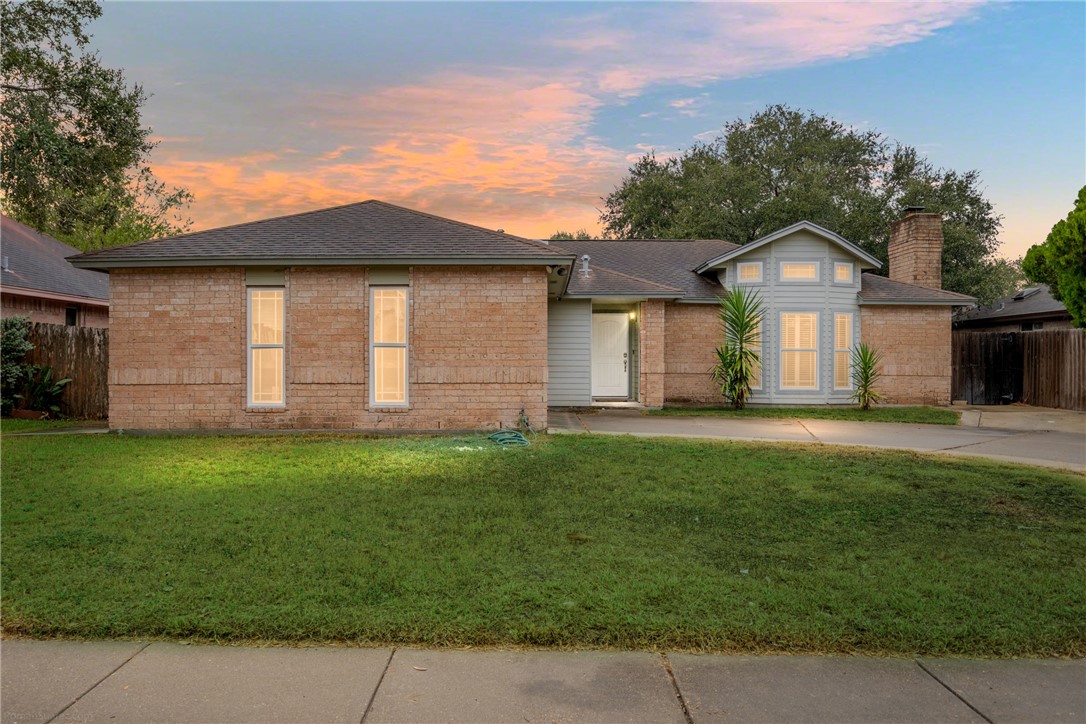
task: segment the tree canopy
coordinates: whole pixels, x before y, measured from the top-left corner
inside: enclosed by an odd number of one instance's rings
[[[1045,242],[1031,247],[1023,260],[1023,269],[1031,281],[1047,284],[1053,297],[1063,302],[1071,314],[1074,325],[1081,328],[1086,326],[1086,185],[1079,191],[1074,207],[1065,219],[1058,221],[1053,227]]]
[[[550,240],[590,240],[594,238],[586,229],[580,228],[575,232],[561,231],[557,231],[550,236]]]
[[[86,24],[100,16],[101,8],[96,0],[26,0],[0,3],[0,37],[4,43],[0,61],[0,184],[6,213],[31,226],[84,249],[117,244],[178,232],[189,226],[182,213],[192,197],[185,189],[170,188],[154,178],[146,162],[155,144],[141,120],[141,109],[148,98],[139,84],[129,85],[121,70],[102,67],[97,54],[89,51]]]
[[[718,238],[745,244],[800,220],[808,220],[841,234],[885,262],[890,228],[908,206],[920,206],[943,215],[945,243],[943,258],[943,287],[988,301],[1011,291],[1021,276],[1015,263],[996,257],[1001,219],[984,195],[979,171],[960,172],[935,167],[912,147],[893,142],[877,130],[853,128],[820,114],[774,105],[754,115],[729,122],[715,140],[698,144],[674,157],[659,160],[652,152],[638,159],[620,185],[605,200],[601,219],[607,236],[614,238]]]

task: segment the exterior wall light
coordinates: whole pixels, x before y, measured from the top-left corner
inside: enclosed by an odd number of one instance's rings
[[[629,314],[629,319],[632,320],[636,320],[637,318],[637,312],[635,311],[630,311]]]

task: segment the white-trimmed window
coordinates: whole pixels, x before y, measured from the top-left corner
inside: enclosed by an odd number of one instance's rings
[[[780,267],[780,277],[782,281],[817,281],[819,278],[818,262],[781,262]]]
[[[752,390],[762,390],[762,351],[761,338],[762,326],[760,322],[756,327],[755,334],[754,344],[751,345],[751,349],[758,353],[760,359],[753,365],[752,377],[750,386]]]
[[[371,287],[370,402],[377,406],[406,406],[408,401],[407,394],[408,354],[408,287]]]
[[[818,389],[818,313],[781,313],[781,322],[781,389]]]
[[[843,390],[851,389],[850,360],[850,352],[852,345],[853,323],[853,315],[848,312],[834,315],[834,389]]]
[[[759,261],[757,262],[739,262],[737,265],[737,280],[739,284],[744,284],[761,283],[763,280],[763,263]]]
[[[248,405],[255,407],[285,406],[285,289],[270,287],[248,287],[248,333],[247,337],[248,381]]]
[[[853,273],[854,265],[849,262],[834,262],[834,282],[840,284],[849,284],[853,283]]]

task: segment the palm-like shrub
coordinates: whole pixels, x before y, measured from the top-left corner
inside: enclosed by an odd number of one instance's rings
[[[874,389],[881,375],[881,366],[882,358],[880,353],[866,344],[862,343],[851,350],[851,378],[853,386],[852,399],[858,403],[860,409],[867,410],[880,399],[880,395]]]
[[[737,409],[744,408],[751,391],[751,383],[760,372],[760,332],[764,309],[758,294],[754,291],[736,287],[720,298],[718,316],[725,342],[715,350],[719,362],[710,371],[713,379],[720,387],[722,396]]]

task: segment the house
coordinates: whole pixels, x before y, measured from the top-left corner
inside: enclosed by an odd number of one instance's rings
[[[1071,315],[1063,304],[1052,297],[1046,284],[1038,284],[1023,289],[1010,296],[998,300],[989,306],[970,309],[956,316],[954,323],[955,328],[983,331],[1016,332],[1073,328]]]
[[[80,254],[79,250],[5,216],[0,217],[0,317],[25,316],[33,322],[91,327],[107,327],[109,318],[109,277],[105,273],[72,267],[66,258]]]
[[[890,401],[949,403],[951,309],[974,300],[939,289],[942,239],[940,216],[913,211],[895,226],[890,249],[890,279],[872,275],[880,262],[835,233],[803,222],[742,247],[723,241],[573,241],[554,246],[375,201],[365,202],[82,254],[72,264],[111,273],[110,425],[114,428],[239,428],[457,430],[516,425],[520,420],[545,428],[548,408],[622,399],[656,407],[667,402],[720,400],[707,374],[719,339],[717,296],[738,283],[761,291],[770,311],[764,324],[762,376],[754,402],[843,403],[849,399],[844,353],[862,339],[882,350],[885,361],[884,393]]]

